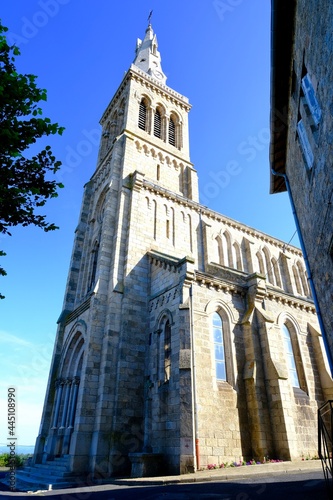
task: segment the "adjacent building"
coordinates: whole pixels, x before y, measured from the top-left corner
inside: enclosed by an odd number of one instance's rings
[[[271,193],[277,193],[288,190],[298,226],[306,260],[309,282],[311,286],[329,357],[332,371],[333,345],[333,208],[332,204],[333,184],[333,68],[332,64],[333,48],[333,3],[329,1],[301,0],[272,0],[272,81],[271,104]]]
[[[26,471],[26,479],[47,470],[60,482],[89,477],[106,479],[116,475],[143,475],[192,472],[209,464],[269,457],[290,460],[317,454],[317,407],[333,395],[333,388],[301,250],[207,208],[199,203],[197,173],[190,159],[188,126],[189,100],[167,86],[155,35],[149,23],[143,42],[138,39],[135,58],[101,119],[102,135],[96,170],[85,187],[81,211],[75,237],[63,308],[61,313],[43,413],[32,469]]]

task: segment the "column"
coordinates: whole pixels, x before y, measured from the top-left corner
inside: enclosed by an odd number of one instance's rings
[[[69,379],[68,378],[65,382],[65,391],[63,408],[61,422],[60,428],[64,428],[66,423],[68,410],[70,393],[71,391],[71,387],[72,381]]]
[[[52,428],[57,428],[57,424],[59,416],[59,413],[62,395],[64,380],[62,379],[57,379],[55,383],[56,387],[55,408],[53,417]]]

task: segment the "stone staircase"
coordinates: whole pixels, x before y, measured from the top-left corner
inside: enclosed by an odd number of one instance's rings
[[[80,476],[76,476],[71,472],[69,470],[69,456],[56,457],[53,461],[48,461],[44,464],[28,465],[21,469],[17,469],[16,474],[16,490],[21,491],[52,490],[79,486],[84,484],[84,479]]]

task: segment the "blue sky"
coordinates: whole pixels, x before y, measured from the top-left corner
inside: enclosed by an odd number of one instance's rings
[[[65,165],[58,177],[65,185],[58,198],[48,203],[45,210],[50,220],[60,226],[60,230],[48,234],[36,228],[14,228],[12,237],[0,236],[0,248],[8,253],[1,263],[9,275],[0,279],[0,291],[7,297],[0,304],[0,444],[6,442],[6,390],[8,386],[16,386],[18,399],[18,438],[21,445],[34,444],[38,431],[57,323],[61,310],[74,233],[77,224],[84,184],[88,181],[95,168],[100,130],[99,119],[134,58],[136,39],[144,37],[149,11],[153,9],[152,25],[157,35],[162,59],[162,68],[168,77],[167,85],[189,98],[193,107],[190,113],[190,137],[191,159],[198,171],[201,202],[219,212],[288,242],[293,236],[295,229],[287,195],[269,195],[269,156],[270,28],[270,2],[266,0],[167,0],[151,0],[112,2],[104,0],[85,1],[77,0],[2,0],[0,17],[10,31],[10,41],[18,43],[22,54],[17,60],[18,71],[37,74],[39,86],[48,90],[48,101],[44,107],[45,115],[67,128],[63,136],[49,138],[40,145],[50,144],[56,156]],[[298,245],[296,236],[291,243]]]

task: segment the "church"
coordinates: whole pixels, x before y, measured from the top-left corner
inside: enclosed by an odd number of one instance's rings
[[[292,460],[317,455],[317,408],[333,396],[333,387],[314,306],[308,285],[302,253],[299,249],[203,206],[199,201],[197,173],[190,159],[188,125],[189,99],[167,86],[156,36],[149,22],[143,40],[137,40],[135,59],[101,118],[102,132],[96,170],[85,186],[81,210],[75,236],[63,307],[60,317],[40,428],[30,475],[47,468],[57,481],[88,477],[106,480],[116,476],[143,476],[192,472],[213,463],[269,458]]]

